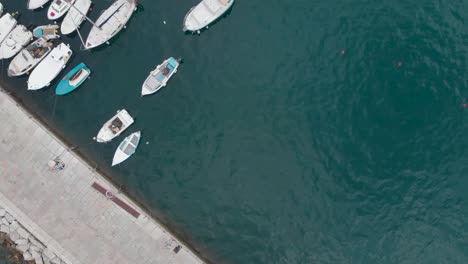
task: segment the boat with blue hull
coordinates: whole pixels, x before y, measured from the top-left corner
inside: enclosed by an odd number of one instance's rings
[[[91,73],[90,69],[83,63],[81,63],[78,65],[68,73],[65,76],[59,83],[57,86],[56,90],[56,94],[59,95],[63,95],[67,94],[71,92],[80,86],[88,77]]]

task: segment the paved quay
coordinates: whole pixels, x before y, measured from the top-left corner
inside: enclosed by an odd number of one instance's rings
[[[118,191],[113,185],[87,165],[82,159],[72,152],[46,128],[33,118],[8,95],[0,91],[0,167],[0,208],[4,208],[26,229],[65,263],[82,264],[114,264],[161,263],[165,264],[176,263],[203,263],[203,261],[130,200]],[[65,166],[62,170],[53,167],[51,163],[58,155]]]

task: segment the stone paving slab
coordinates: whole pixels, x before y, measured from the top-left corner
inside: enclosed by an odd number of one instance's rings
[[[8,210],[19,222],[67,263],[82,264],[96,263],[107,264],[162,263],[166,264],[177,263],[204,263],[197,256],[130,200],[122,194],[109,182],[91,168],[75,154],[67,150],[66,146],[20,107],[7,95],[0,92],[0,165],[0,205]],[[114,195],[139,212],[138,218],[133,217],[111,200],[91,187],[95,181]],[[59,156],[67,164],[63,171],[55,171],[50,169],[46,163]],[[183,247],[177,254],[172,250],[179,245]]]

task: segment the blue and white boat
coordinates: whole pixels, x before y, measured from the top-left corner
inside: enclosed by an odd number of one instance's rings
[[[114,155],[112,163],[112,167],[126,160],[132,155],[135,153],[140,141],[141,136],[141,132],[139,131],[133,133],[125,138],[119,145]]]
[[[65,76],[59,83],[57,86],[56,90],[56,94],[59,95],[63,95],[67,94],[71,92],[80,86],[88,77],[91,73],[90,69],[83,63],[80,63],[68,73]]]
[[[172,77],[172,75],[176,73],[179,66],[181,62],[181,59],[177,59],[177,60],[171,57],[165,61],[157,66],[155,70],[151,71],[149,75],[143,84],[141,94],[141,96],[152,94],[156,92],[167,84],[168,80]]]

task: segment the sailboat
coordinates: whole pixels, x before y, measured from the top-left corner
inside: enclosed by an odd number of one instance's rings
[[[53,44],[44,39],[40,38],[35,41],[22,50],[14,57],[9,66],[8,71],[8,76],[12,77],[13,76],[20,76],[30,71],[41,61],[49,54],[52,49]]]
[[[136,150],[139,144],[141,137],[141,132],[139,131],[131,134],[124,139],[119,145],[114,155],[112,163],[112,166],[114,166],[121,163],[126,160],[135,153]]]
[[[224,14],[233,4],[235,0],[203,0],[196,6],[191,8],[186,15],[184,19],[183,31],[197,31],[201,29],[206,27]]]
[[[61,43],[51,51],[51,52],[47,57],[42,60],[32,72],[28,80],[28,90],[37,90],[45,87],[49,85],[66,66],[69,59],[72,55],[72,51],[68,44]]]
[[[48,2],[51,0],[28,0],[27,7],[27,9],[32,10],[42,7]]]
[[[0,46],[0,59],[5,59],[13,57],[15,55],[25,46],[32,40],[32,33],[23,25],[17,25],[10,33]]]
[[[110,141],[114,138],[118,136],[134,122],[134,120],[126,110],[123,109],[118,111],[117,110],[117,114],[105,123],[100,130],[96,138],[96,141],[101,143]]]
[[[12,14],[7,13],[0,18],[0,43],[2,43],[7,37],[9,33],[13,30],[17,23],[16,19],[11,15]]]
[[[94,48],[103,44],[107,42],[119,32],[123,28],[130,18],[136,9],[136,0],[116,0],[109,8],[105,10],[97,20],[95,24],[91,30],[86,41],[85,48],[88,49]]]
[[[69,10],[61,24],[61,33],[65,35],[69,34],[76,30],[79,26],[84,20],[85,16],[88,12],[91,5],[91,0],[76,0],[76,1],[72,8]]]
[[[76,0],[54,0],[50,6],[48,10],[48,19],[53,20],[59,19],[61,17],[69,10]]]
[[[156,92],[167,84],[168,80],[172,77],[172,75],[176,73],[182,59],[177,60],[171,57],[165,61],[157,66],[155,70],[151,71],[149,75],[143,84],[141,94],[142,96],[152,94]]]

